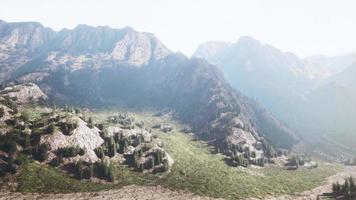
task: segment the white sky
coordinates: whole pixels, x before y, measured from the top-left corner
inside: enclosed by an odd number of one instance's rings
[[[356,51],[356,1],[352,0],[125,0],[4,0],[0,0],[0,19],[10,22],[17,21],[37,21],[56,30],[66,27],[73,28],[78,24],[99,25],[108,25],[115,28],[130,26],[139,31],[153,32],[169,49],[182,52],[189,56],[201,43],[212,40],[235,41],[241,36],[248,35],[265,43],[270,44],[284,51],[290,51],[302,56],[307,56],[315,54],[338,55]]]

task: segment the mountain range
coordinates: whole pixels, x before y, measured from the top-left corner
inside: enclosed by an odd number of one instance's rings
[[[54,31],[35,22],[8,23],[0,20],[0,82],[4,84],[9,83],[36,83],[52,101],[62,105],[67,104],[78,105],[92,108],[103,107],[117,107],[141,109],[165,109],[172,110],[180,120],[190,125],[198,137],[208,141],[221,151],[227,154],[231,152],[231,145],[246,145],[253,151],[263,152],[266,150],[259,144],[268,143],[280,148],[289,148],[298,141],[298,137],[282,123],[278,120],[258,102],[249,98],[231,87],[217,67],[199,58],[189,58],[179,53],[174,53],[168,49],[151,33],[138,32],[129,27],[118,29],[103,26],[95,27],[80,25],[73,29],[64,29],[60,31]]]
[[[356,86],[355,79],[355,71],[356,54],[350,54],[342,56],[331,57],[319,55],[305,58],[301,58],[292,53],[284,52],[270,45],[264,44],[250,37],[241,37],[236,43],[220,42],[208,42],[200,45],[193,56],[205,59],[209,62],[216,65],[221,69],[231,86],[245,94],[251,98],[255,98],[269,109],[274,114],[280,119],[285,122],[292,128],[301,134],[306,137],[316,134],[318,135],[337,130],[350,132],[355,130],[355,92]]]

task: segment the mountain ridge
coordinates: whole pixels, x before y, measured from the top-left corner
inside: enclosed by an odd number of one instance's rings
[[[88,106],[109,106],[169,108],[175,110],[181,120],[192,126],[200,138],[210,141],[218,149],[228,155],[237,149],[230,149],[234,145],[247,145],[250,151],[261,152],[257,155],[263,159],[267,141],[277,147],[290,148],[298,139],[293,133],[259,105],[232,89],[216,66],[210,64],[204,60],[195,58],[190,59],[180,53],[173,53],[164,46],[153,34],[136,32],[132,29],[111,29],[107,27],[91,27],[82,25],[71,30],[63,30],[55,33],[49,44],[44,43],[41,51],[34,52],[30,50],[42,43],[29,43],[34,46],[21,46],[17,49],[7,51],[2,61],[8,66],[0,69],[0,73],[6,74],[7,79],[19,82],[35,82],[51,98],[63,104],[76,104]],[[11,62],[11,58],[18,56],[22,58],[23,62]],[[11,45],[17,42],[26,44],[28,37],[24,39],[12,41]],[[237,153],[244,153],[247,149],[241,148]],[[12,32],[16,37],[17,31]],[[4,44],[4,49],[9,47]],[[5,38],[0,38],[1,42]]]

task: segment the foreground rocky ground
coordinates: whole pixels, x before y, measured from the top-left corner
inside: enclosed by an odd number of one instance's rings
[[[0,200],[10,199],[15,200],[29,200],[40,199],[44,200],[55,199],[63,199],[67,200],[74,199],[82,200],[91,199],[98,200],[96,199],[105,200],[121,199],[126,200],[162,200],[166,199],[179,200],[208,200],[214,198],[196,196],[194,194],[182,191],[175,191],[165,188],[158,186],[153,187],[132,185],[130,186],[126,186],[120,189],[111,190],[99,192],[78,193],[58,194],[49,194],[29,193],[25,194],[14,192],[0,192]],[[317,199],[317,196],[322,194],[331,192],[331,187],[334,182],[338,181],[342,183],[344,179],[350,176],[356,176],[356,167],[346,167],[343,171],[336,174],[327,178],[323,184],[311,190],[307,191],[295,196],[283,195],[284,196],[274,197],[272,196],[264,198],[264,200],[313,200]],[[257,198],[252,198],[248,200],[257,200]]]
[[[116,199],[129,200],[163,200],[167,199],[178,200],[208,200],[213,198],[195,196],[193,194],[181,191],[173,191],[159,186],[155,187],[139,186],[131,185],[133,186],[127,186],[120,189],[98,192],[80,193],[58,194],[32,194],[10,193],[4,192],[0,193],[0,199],[3,200],[35,200],[33,199],[52,200],[60,199],[69,200],[85,200],[89,199],[98,200],[112,200]]]

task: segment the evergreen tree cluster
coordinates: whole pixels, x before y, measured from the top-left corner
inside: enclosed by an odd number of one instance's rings
[[[73,157],[79,155],[81,156],[85,154],[86,150],[77,146],[76,147],[70,146],[72,147],[67,147],[59,148],[57,151],[57,156],[64,157]]]
[[[346,199],[355,199],[356,197],[356,190],[355,179],[352,178],[354,177],[350,177],[346,179],[345,180],[343,184],[341,184],[337,182],[332,185],[333,194],[337,197],[343,197]]]
[[[78,126],[78,122],[60,122],[59,125],[61,132],[65,135],[71,135],[73,130],[77,128]]]
[[[309,156],[305,155],[295,155],[293,156],[288,159],[288,163],[285,165],[289,166],[294,167],[297,169],[301,166],[303,166],[307,163],[311,162],[311,158]]]
[[[127,114],[120,114],[118,115],[117,115],[109,117],[109,123],[119,124],[123,127],[121,128],[128,129],[133,129],[135,124],[133,118],[128,116]],[[142,125],[143,127],[143,124],[139,124]]]
[[[244,147],[240,144],[230,144],[228,146],[231,152],[230,160],[231,160],[232,165],[236,166],[240,166],[247,167],[251,164],[254,165],[258,165],[263,167],[265,165],[266,161],[264,157],[259,157],[258,159],[255,151],[251,151],[249,147]]]
[[[43,161],[47,159],[48,155],[49,146],[45,143],[41,144],[38,142],[41,141],[37,138],[35,138],[36,134],[32,134],[30,135],[27,128],[20,129],[20,128],[13,127],[13,128],[4,134],[0,134],[0,175],[4,175],[6,172],[15,173],[17,168],[20,163],[18,158],[20,154],[25,154],[32,155],[35,160]]]
[[[74,169],[75,176],[79,179],[89,179],[93,177],[95,177],[109,181],[114,181],[114,167],[109,161],[105,161],[101,160],[94,163],[90,162],[86,162],[81,160],[75,164]]]
[[[148,170],[157,167],[161,169],[157,169],[157,173],[159,170],[160,172],[167,171],[168,169],[168,164],[166,159],[165,158],[165,154],[163,150],[161,149],[155,149],[151,151],[148,151],[152,148],[151,147],[147,147],[147,144],[143,144],[141,148],[136,149],[132,155],[126,155],[127,164],[135,169],[135,170],[139,171],[143,171],[146,169]]]
[[[114,136],[105,136],[102,134],[104,141],[103,145],[99,147],[94,150],[97,155],[99,158],[103,158],[104,156],[113,157],[118,153],[122,154],[127,150],[128,146],[132,145],[132,138],[134,137],[127,137],[122,135],[124,134],[120,133],[114,133]]]

